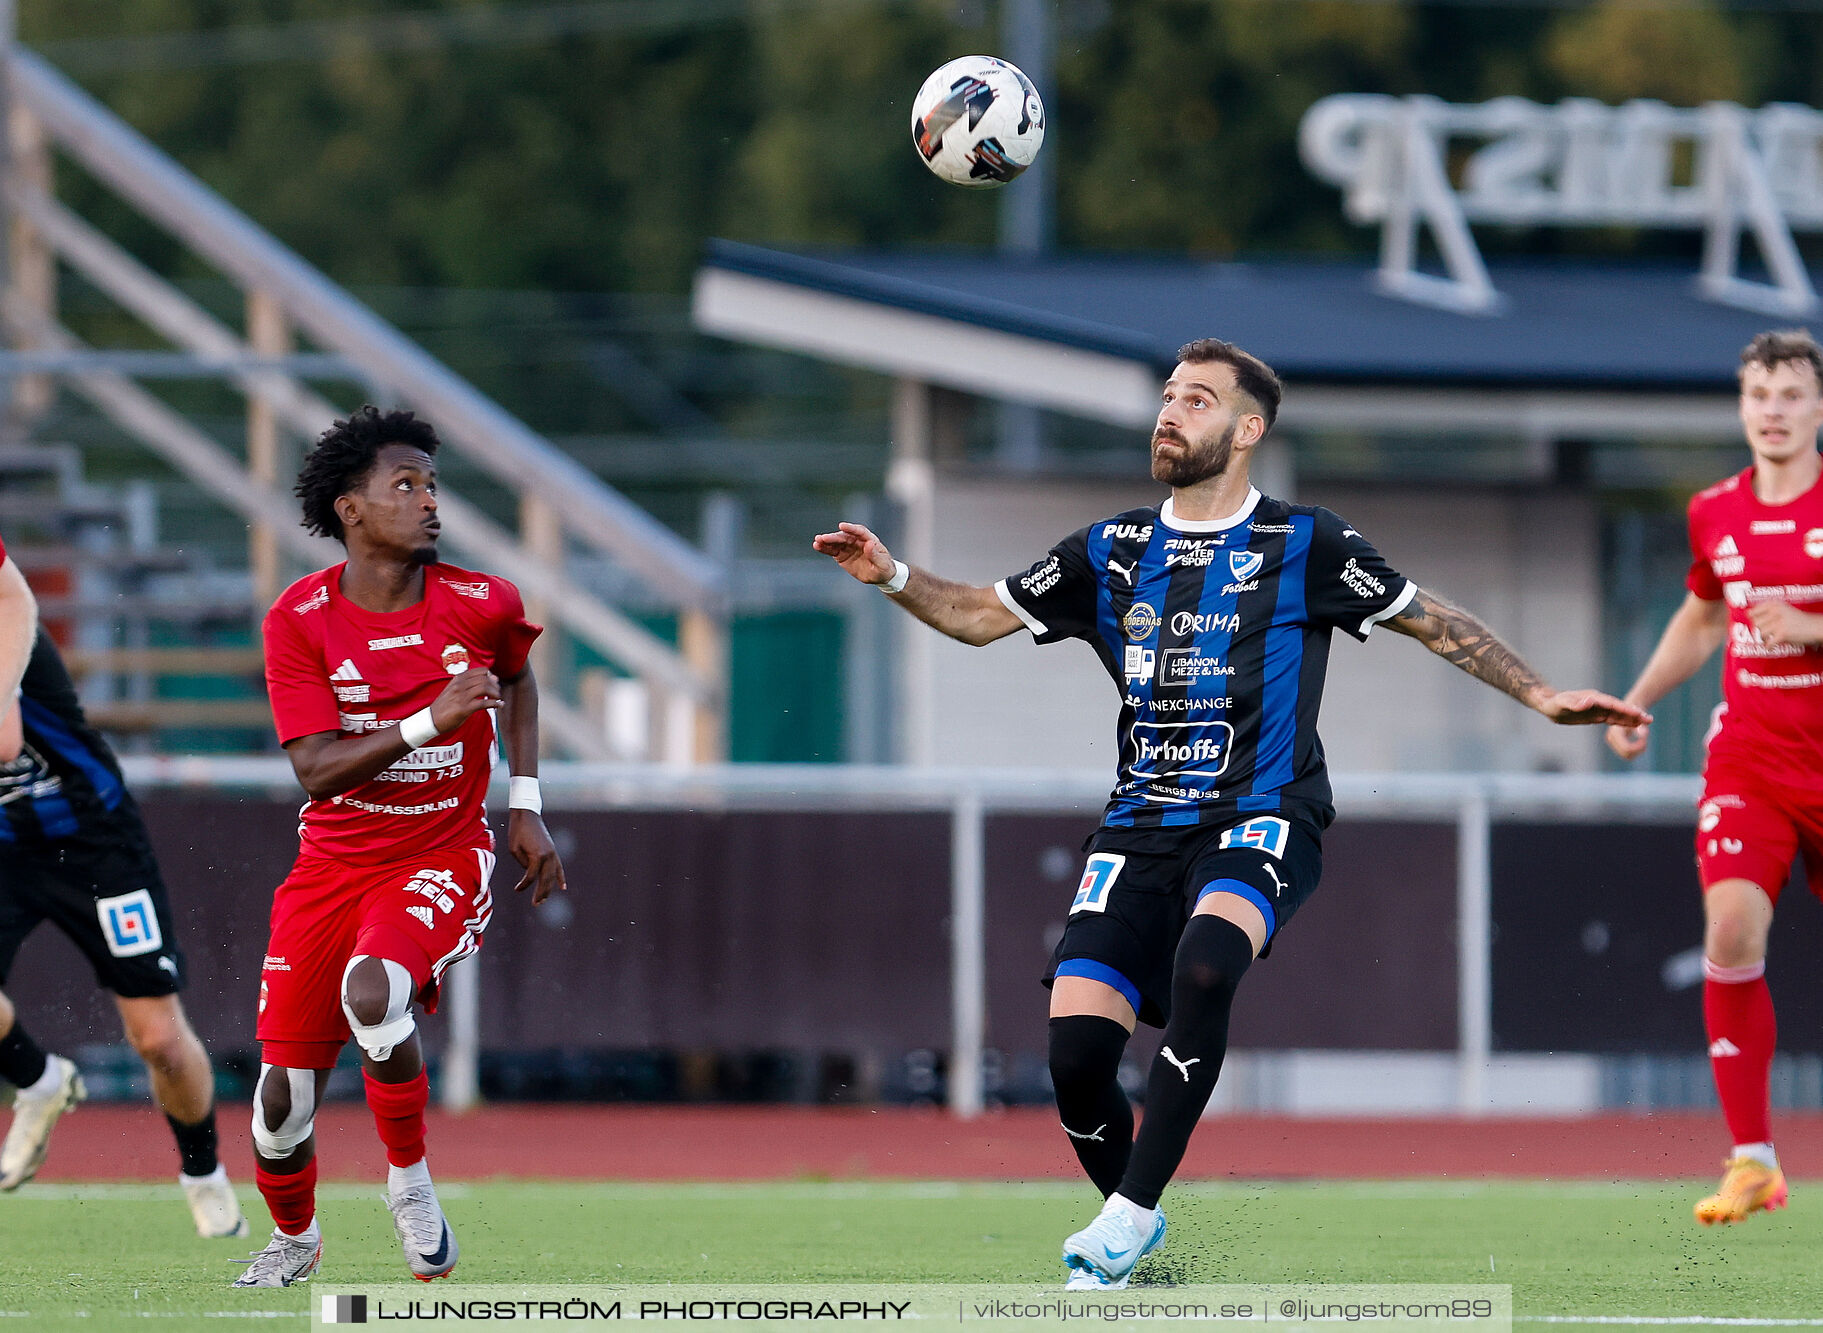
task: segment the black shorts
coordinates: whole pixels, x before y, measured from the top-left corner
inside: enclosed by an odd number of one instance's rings
[[[50,921],[86,955],[101,987],[127,999],[153,997],[178,993],[185,981],[184,959],[174,937],[166,890],[148,842],[135,820],[106,836],[83,834],[45,842],[16,842],[0,847],[0,985],[5,982],[21,944],[42,921]]]
[[[1259,907],[1268,927],[1267,946],[1317,887],[1322,868],[1321,830],[1311,822],[1275,815],[1236,816],[1230,821],[1182,828],[1098,829],[1087,845],[1088,859],[1067,923],[1042,982],[1048,987],[1058,975],[1075,975],[1105,982],[1127,997],[1141,1021],[1162,1028],[1169,1018],[1172,974],[1177,943],[1199,900],[1210,892],[1232,892]]]

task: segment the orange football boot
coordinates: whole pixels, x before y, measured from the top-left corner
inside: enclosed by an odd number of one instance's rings
[[[1740,1223],[1755,1211],[1784,1209],[1788,1199],[1787,1184],[1782,1171],[1748,1157],[1733,1157],[1725,1163],[1725,1174],[1717,1192],[1695,1204],[1695,1218],[1705,1226],[1721,1223]]]

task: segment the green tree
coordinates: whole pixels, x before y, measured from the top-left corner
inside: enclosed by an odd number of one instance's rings
[[[1626,0],[1600,0],[1590,8],[1563,18],[1550,33],[1545,46],[1546,61],[1572,92],[1613,102],[1642,97],[1659,99],[1675,105],[1692,106],[1715,100],[1741,100],[1750,89],[1743,62],[1743,42],[1735,24],[1727,16],[1705,5],[1643,8]]]

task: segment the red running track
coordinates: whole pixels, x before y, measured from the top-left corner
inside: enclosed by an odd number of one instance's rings
[[[1051,1112],[1025,1109],[993,1113],[968,1123],[929,1109],[537,1104],[489,1106],[459,1117],[432,1111],[429,1130],[430,1159],[441,1180],[510,1178],[620,1181],[863,1179],[1076,1180],[1076,1162]],[[1447,1178],[1659,1179],[1713,1177],[1728,1141],[1719,1115],[1663,1114],[1566,1119],[1309,1119],[1255,1116],[1214,1117],[1198,1127],[1180,1179]],[[57,1127],[40,1181],[170,1180],[178,1165],[166,1125],[148,1103],[81,1106]],[[385,1161],[368,1114],[360,1104],[331,1104],[318,1116],[319,1156],[324,1180],[372,1181],[384,1175]],[[1782,1159],[1798,1176],[1823,1176],[1823,1115],[1787,1114],[1775,1122]],[[219,1108],[223,1157],[238,1180],[251,1178],[249,1107],[236,1103]]]

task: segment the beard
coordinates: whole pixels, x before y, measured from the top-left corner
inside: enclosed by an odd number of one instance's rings
[[[1233,441],[1238,423],[1232,420],[1217,439],[1206,438],[1192,443],[1174,432],[1155,432],[1152,442],[1153,448],[1151,475],[1155,481],[1177,488],[1189,487],[1219,475],[1226,470],[1233,455]],[[1156,445],[1162,440],[1180,445],[1182,452],[1174,457],[1158,454]]]
[[[413,549],[410,557],[412,565],[420,567],[434,565],[440,563],[440,555],[436,544],[430,544]]]

